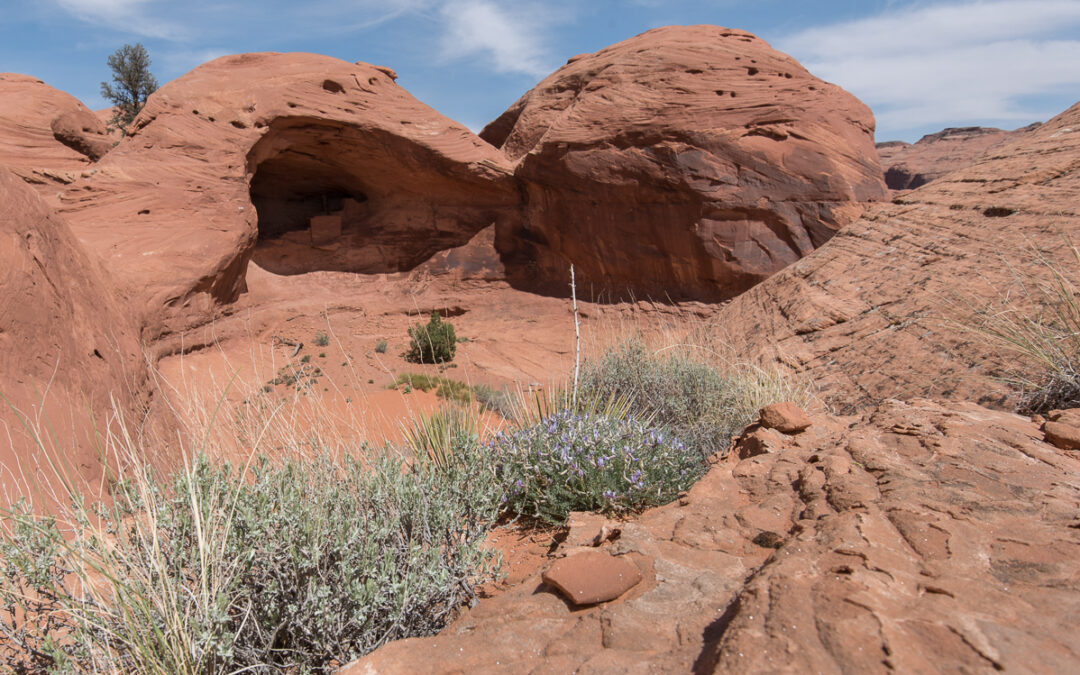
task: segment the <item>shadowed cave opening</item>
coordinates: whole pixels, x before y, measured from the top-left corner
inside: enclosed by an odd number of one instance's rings
[[[414,269],[439,252],[462,246],[495,219],[490,210],[475,206],[469,194],[472,190],[424,149],[406,139],[386,133],[325,120],[292,118],[276,120],[248,153],[249,193],[258,218],[258,237],[252,261],[260,267],[276,274],[291,275],[321,270],[371,274],[403,272]]]
[[[312,217],[339,215],[349,206],[361,204],[367,201],[367,196],[357,185],[347,186],[340,173],[316,159],[293,153],[286,153],[261,163],[251,182],[250,195],[258,215],[259,240],[277,238],[287,233],[309,230]]]

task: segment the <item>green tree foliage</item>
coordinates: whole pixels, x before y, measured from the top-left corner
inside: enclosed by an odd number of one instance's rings
[[[410,337],[410,348],[406,355],[407,360],[419,363],[440,363],[452,361],[456,352],[456,345],[457,339],[453,325],[448,322],[443,322],[437,312],[432,312],[429,322],[425,324],[416,324],[408,330]]]
[[[144,106],[149,95],[157,89],[157,82],[149,69],[151,61],[148,52],[140,42],[133,45],[126,44],[108,57],[107,62],[113,74],[112,83],[101,82],[101,94],[115,105],[118,110],[110,122],[123,130],[132,122]]]

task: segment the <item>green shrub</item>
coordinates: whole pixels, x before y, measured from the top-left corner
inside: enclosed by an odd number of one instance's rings
[[[314,341],[317,346],[324,347],[329,345],[330,340],[328,334],[322,331],[318,331],[315,336]]]
[[[630,412],[638,416],[651,416],[656,425],[667,427],[689,447],[706,456],[727,449],[731,438],[753,421],[760,407],[787,398],[799,398],[795,392],[785,392],[783,386],[769,380],[760,370],[748,367],[740,371],[722,373],[708,363],[677,353],[658,355],[648,350],[640,339],[632,338],[607,351],[597,359],[586,360],[582,367],[579,397],[586,399],[623,398],[629,401]]]
[[[437,397],[450,401],[467,404],[472,401],[472,388],[463,382],[446,378],[419,373],[400,374],[390,386],[392,388],[402,385],[426,392],[434,390]]]
[[[452,360],[456,352],[456,337],[453,325],[448,322],[443,322],[437,312],[432,312],[428,324],[417,324],[409,328],[410,346],[405,359],[419,363],[444,363]]]
[[[324,673],[389,641],[437,632],[463,603],[473,601],[472,584],[492,573],[493,554],[480,546],[500,500],[488,463],[469,457],[479,451],[474,439],[457,450],[465,460],[438,467],[421,455],[409,471],[387,454],[370,461],[258,463],[246,474],[228,464],[216,468],[203,458],[165,487],[147,478],[119,485],[112,505],[87,508],[78,503],[65,520],[34,516],[20,505],[6,515],[0,540],[0,592],[6,612],[0,615],[0,664],[17,671],[211,673],[238,671]]]
[[[388,342],[384,339],[379,339],[376,344],[374,349],[376,353],[382,354],[386,353],[388,346]]]
[[[704,473],[705,463],[699,453],[686,447],[665,430],[650,427],[633,418],[622,418],[564,410],[541,419],[538,423],[510,434],[499,433],[490,443],[493,454],[501,464],[499,477],[506,490],[506,510],[512,513],[553,525],[563,525],[570,511],[581,510],[620,513],[669,502],[695,482]]]

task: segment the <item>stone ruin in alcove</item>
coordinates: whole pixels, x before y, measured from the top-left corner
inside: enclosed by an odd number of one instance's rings
[[[474,167],[451,162],[399,136],[311,118],[278,119],[248,153],[251,200],[258,214],[258,242],[253,259],[258,266],[278,274],[297,274],[321,269],[363,273],[390,273],[410,270],[438,252],[460,246],[510,211],[516,197],[503,183],[478,175]]]

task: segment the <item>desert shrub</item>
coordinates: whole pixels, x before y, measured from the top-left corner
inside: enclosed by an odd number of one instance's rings
[[[1018,280],[1022,290],[1017,294],[1004,294],[1001,302],[979,308],[960,322],[960,328],[972,330],[995,345],[1019,357],[1002,378],[1017,391],[1017,411],[1026,414],[1044,413],[1054,409],[1080,407],[1080,289],[1072,278],[1076,271],[1052,262],[1039,253],[1036,264],[1046,272],[1046,278],[1041,280],[1029,274]],[[1080,270],[1080,250],[1070,245],[1074,261]],[[1016,301],[1024,298],[1023,306]]]
[[[490,462],[468,460],[478,445],[463,441],[459,461],[439,467],[421,455],[408,471],[389,454],[367,461],[257,462],[246,475],[228,464],[216,467],[203,458],[165,486],[145,476],[119,485],[111,505],[88,508],[77,503],[65,519],[39,518],[20,506],[6,514],[0,544],[0,597],[6,612],[0,614],[2,664],[13,670],[200,673],[253,671],[326,672],[391,640],[437,632],[461,604],[473,600],[471,585],[492,571],[492,554],[480,546],[501,497],[491,479]]]
[[[383,354],[387,352],[388,346],[388,342],[384,339],[379,339],[376,344],[374,350],[376,353]]]
[[[409,328],[410,346],[405,359],[419,363],[444,363],[452,360],[456,352],[456,336],[454,328],[451,323],[443,321],[437,312],[432,312],[428,324],[416,324]]]
[[[482,384],[477,384],[472,387],[473,398],[480,405],[481,409],[493,412],[506,419],[510,419],[512,412],[510,397],[507,391],[498,389]]]
[[[750,424],[761,406],[776,401],[768,387],[762,387],[762,373],[750,367],[723,373],[708,363],[677,352],[658,355],[647,349],[641,339],[631,338],[605,352],[596,359],[588,359],[583,364],[579,396],[586,398],[625,397],[630,403],[630,412],[636,415],[652,415],[656,424],[667,427],[687,445],[705,456],[727,449],[731,437]]]
[[[322,331],[319,331],[315,333],[314,342],[317,346],[324,347],[329,345],[330,339],[328,334]]]
[[[461,403],[468,403],[472,401],[472,388],[466,383],[456,380],[420,373],[400,374],[390,386],[391,388],[403,385],[426,392],[434,390],[437,397],[450,401]]]
[[[581,510],[621,513],[671,501],[703,474],[705,465],[700,454],[686,447],[667,431],[651,427],[634,418],[622,418],[564,410],[510,434],[499,433],[489,442],[493,455],[500,464],[500,479],[506,490],[506,511],[555,526],[564,523],[570,511]]]

